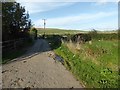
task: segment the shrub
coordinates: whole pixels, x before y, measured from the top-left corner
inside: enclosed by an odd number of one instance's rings
[[[32,28],[30,31],[30,32],[32,39],[37,39],[37,29],[36,28]]]

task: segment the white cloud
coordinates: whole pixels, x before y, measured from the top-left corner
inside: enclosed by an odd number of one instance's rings
[[[16,0],[19,2],[118,2],[120,0]]]
[[[118,4],[118,0],[101,0],[97,1],[95,5],[104,5],[108,3],[109,2],[114,2],[114,4]]]
[[[94,24],[94,21],[102,18],[111,16],[116,15],[117,15],[117,12],[100,12],[100,13],[86,14],[82,14],[74,16],[70,16],[55,18],[49,18],[46,20],[47,24],[47,27],[63,27],[64,29],[64,27],[73,25],[77,27],[78,23],[79,24],[87,23],[92,21]],[[43,27],[43,22],[41,18],[40,20],[38,20],[34,22],[36,27]]]
[[[47,3],[43,2],[21,2],[21,5],[24,6],[25,6],[26,10],[28,10],[30,14],[38,13],[47,11],[55,9],[61,7],[73,4],[75,3],[72,3],[68,2],[70,3],[66,2],[62,3],[51,2]]]
[[[30,14],[41,12],[52,10],[57,8],[69,5],[74,4],[76,2],[96,2],[95,6],[96,5],[102,5],[107,3],[108,2],[118,2],[118,0],[25,0],[27,1],[23,0],[17,0],[17,2],[21,3],[22,6],[25,6],[26,10],[28,10]],[[61,2],[63,3],[60,3]]]
[[[30,14],[41,12],[52,10],[57,8],[69,5],[74,4],[76,2],[96,2],[96,5],[102,5],[107,3],[108,2],[118,2],[118,0],[17,0],[17,2],[21,3],[22,6],[25,6],[26,10],[28,10]]]

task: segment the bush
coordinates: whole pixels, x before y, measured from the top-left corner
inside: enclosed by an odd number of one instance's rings
[[[51,49],[55,49],[59,47],[59,45],[60,47],[62,42],[61,41],[61,36],[59,35],[47,35],[45,36],[47,41],[50,43]]]
[[[32,39],[37,39],[37,29],[36,28],[32,28],[30,31],[30,32]]]

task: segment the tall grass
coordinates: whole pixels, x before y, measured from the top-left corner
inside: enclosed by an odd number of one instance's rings
[[[118,47],[118,42],[116,41],[109,41],[105,40],[101,41],[95,40],[91,42],[93,43],[91,44],[87,43],[80,45],[80,48],[78,49],[74,47],[76,47],[76,44],[70,43],[63,43],[60,47],[55,50],[55,53],[59,55],[64,58],[65,65],[79,80],[83,82],[86,87],[101,88],[117,88],[118,86],[118,77],[120,77],[118,74],[118,51],[117,53]],[[73,47],[75,48],[71,48],[72,47]]]
[[[120,35],[120,34],[114,33],[97,33],[93,34],[87,33],[91,36],[92,40],[89,42],[87,42],[79,44],[79,42],[75,43],[71,42],[73,41],[71,39],[70,42],[66,41],[64,42],[56,48],[54,49],[55,53],[63,58],[64,58],[64,63],[65,67],[73,73],[79,81],[85,85],[85,87],[91,88],[116,88],[120,87],[119,83],[118,82],[119,79],[117,78],[120,78],[120,74],[118,74],[119,70],[118,69],[118,49],[120,49],[118,43],[120,43],[120,39],[118,38]],[[58,44],[54,44],[54,42],[53,38],[49,38],[50,43],[52,48]],[[72,35],[68,35],[67,39],[73,37]]]

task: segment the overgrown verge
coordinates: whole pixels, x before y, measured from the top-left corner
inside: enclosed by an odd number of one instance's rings
[[[118,74],[119,70],[118,69],[118,49],[120,49],[118,46],[118,42],[119,44],[120,42],[118,39],[118,34],[99,34],[95,33],[97,34],[91,34],[91,36],[92,40],[90,42],[80,43],[77,42],[75,43],[65,40],[63,44],[62,42],[59,46],[57,43],[58,43],[58,40],[54,41],[55,37],[52,37],[46,38],[50,43],[51,48],[55,51],[55,53],[64,59],[64,63],[65,67],[73,73],[79,81],[82,81],[86,88],[117,88],[120,86],[118,82],[119,82],[120,74]],[[57,45],[57,48],[53,48],[56,47]],[[69,38],[68,36],[67,39]],[[71,36],[70,37],[71,39]]]
[[[88,58],[87,59],[85,55],[75,54],[69,50],[67,46],[64,44],[62,44],[61,47],[60,46],[57,50],[56,48],[55,52],[58,56],[59,55],[64,58],[64,63],[65,63],[64,65],[76,76],[78,80],[82,81],[82,82],[86,87],[101,88],[117,88],[118,86],[118,77],[120,77],[118,74],[118,71],[114,70],[108,66],[105,66],[105,62],[104,60],[102,64],[102,61],[100,65],[99,65],[93,62],[92,59]],[[106,62],[111,62],[111,63],[113,62],[106,57],[104,57],[104,55],[101,55],[101,59],[102,57],[103,56],[105,61],[106,59],[107,60]],[[98,59],[95,60],[98,61]],[[111,55],[110,57],[112,57]]]

